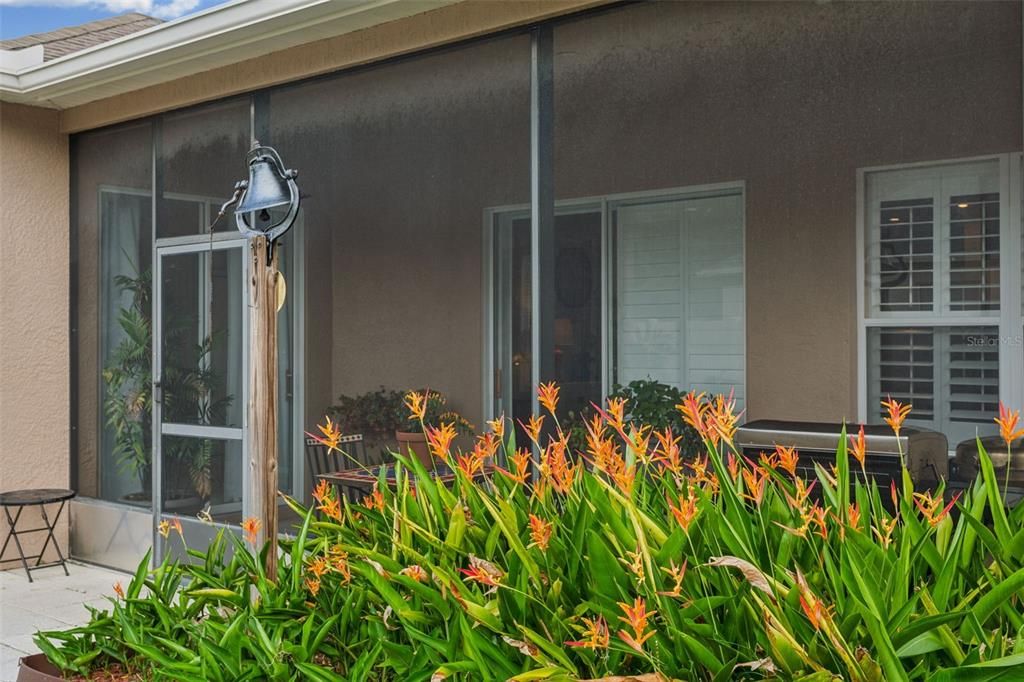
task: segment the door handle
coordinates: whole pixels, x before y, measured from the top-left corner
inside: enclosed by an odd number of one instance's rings
[[[162,383],[159,381],[154,381],[152,391],[153,395],[153,399],[155,403],[162,403]]]

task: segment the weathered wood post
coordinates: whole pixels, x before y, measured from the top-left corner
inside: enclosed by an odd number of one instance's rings
[[[265,559],[265,569],[268,577],[275,580],[277,572],[277,550],[276,543],[278,523],[277,505],[278,467],[278,384],[277,332],[278,290],[277,250],[269,250],[266,236],[258,236],[249,240],[251,265],[250,298],[250,392],[248,409],[249,435],[250,497],[256,517],[260,523],[255,547],[262,547],[267,540],[271,541]]]
[[[237,202],[234,216],[239,232],[249,240],[250,283],[249,288],[250,336],[249,355],[250,393],[247,407],[249,488],[246,492],[257,525],[254,539],[256,550],[266,545],[265,572],[272,581],[277,577],[278,414],[278,371],[277,316],[282,280],[278,269],[275,243],[295,223],[301,198],[296,182],[297,170],[286,170],[278,152],[255,141],[246,157],[249,178],[236,183],[234,197],[221,207],[218,218],[224,215],[228,207]]]

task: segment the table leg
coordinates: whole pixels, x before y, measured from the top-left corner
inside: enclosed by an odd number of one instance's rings
[[[19,506],[16,516],[12,519],[9,508],[5,505],[4,510],[9,526],[8,536],[3,546],[5,551],[9,540],[13,537],[22,564],[30,583],[34,582],[22,547],[16,531],[16,526],[24,508],[23,506]],[[0,558],[4,553],[0,551]]]
[[[37,566],[41,564],[45,550],[52,538],[54,546],[59,558],[59,561],[66,575],[69,575],[64,556],[59,548],[59,544],[54,534],[54,530],[61,514],[66,504],[66,500],[62,500],[56,514],[51,522],[46,512],[46,505],[40,505],[41,512],[47,529],[47,537],[36,561]]]

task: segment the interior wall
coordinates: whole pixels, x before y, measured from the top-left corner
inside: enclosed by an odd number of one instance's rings
[[[0,235],[0,341],[0,490],[69,487],[67,408],[69,401],[68,323],[69,279],[68,206],[68,139],[59,130],[58,112],[0,102]],[[18,527],[25,529],[42,525],[37,507],[26,510]],[[45,533],[24,537],[26,553],[36,553],[44,541]],[[67,516],[62,517],[58,537],[61,547],[67,548]],[[0,563],[0,569],[20,568],[18,561]],[[16,557],[12,543],[3,559]],[[6,520],[0,520],[0,534],[6,535]],[[44,560],[57,558],[51,547]]]
[[[857,374],[856,312],[856,170],[860,168],[1021,150],[1021,3],[857,3],[649,2],[619,7],[558,25],[555,34],[556,194],[564,198],[738,181],[746,182],[746,314],[748,418],[855,419]]]

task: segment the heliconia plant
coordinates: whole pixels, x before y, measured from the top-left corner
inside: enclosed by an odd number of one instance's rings
[[[908,473],[886,488],[868,475],[863,430],[841,436],[831,468],[816,467],[811,481],[798,475],[799,452],[782,445],[754,457],[744,456],[733,443],[740,417],[730,396],[686,395],[678,407],[680,419],[701,434],[704,453],[685,459],[674,431],[628,422],[622,399],[595,406],[583,451],[572,451],[558,416],[559,387],[545,383],[537,396],[545,411],[519,423],[530,442],[516,443],[517,429],[505,418],[494,419],[468,452],[453,449],[454,429],[446,424],[425,428],[432,455],[456,473],[453,483],[443,483],[417,459],[397,455],[392,480],[383,478],[356,504],[325,483],[318,484],[310,509],[288,500],[305,521],[293,537],[263,550],[283,553],[277,576],[266,576],[242,540],[230,534],[186,564],[167,562],[150,573],[143,564],[127,591],[83,629],[40,635],[39,643],[57,664],[80,671],[112,660],[162,679],[464,680],[581,680],[627,675],[654,681],[755,679],[884,681],[1024,679],[1024,505],[1007,510],[1002,487],[983,448],[980,475],[959,495],[915,489]],[[889,425],[898,434],[912,408],[890,399],[883,404]],[[1014,414],[1004,407],[997,421],[1008,445],[1018,436]],[[338,449],[340,433],[329,421],[318,438]],[[414,417],[423,407],[422,395],[406,398]]]

